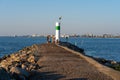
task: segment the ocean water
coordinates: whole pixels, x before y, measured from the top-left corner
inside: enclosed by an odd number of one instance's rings
[[[76,37],[78,38],[72,38],[72,37],[68,39],[68,43],[69,42],[76,45],[77,46],[84,49],[85,50],[85,54],[96,57],[104,58],[106,59],[118,61],[120,62],[120,39],[114,38],[80,38]],[[30,37],[0,37],[0,57],[2,57],[2,56],[16,52],[21,49],[27,46],[30,46],[34,44],[41,44],[46,42],[46,38],[44,37],[32,37],[34,38]],[[62,41],[66,41],[66,39],[64,38],[61,39]]]
[[[35,38],[29,37],[0,37],[0,57],[4,57],[2,56],[6,55],[16,52],[21,49],[25,47],[30,46],[34,44],[38,44],[45,43],[46,39],[47,38],[41,37],[33,37]]]
[[[70,38],[69,41],[70,42],[80,47],[81,49],[82,47],[85,51],[85,55],[86,53],[87,55],[96,57],[103,58],[110,60],[114,60],[120,62],[120,39],[118,38]]]

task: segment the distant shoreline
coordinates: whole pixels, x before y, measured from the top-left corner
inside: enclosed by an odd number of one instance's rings
[[[69,36],[68,38],[95,38],[108,39],[120,39],[120,36],[107,37],[96,37],[92,36],[94,37],[90,36]],[[45,37],[46,39],[46,36],[31,36],[27,35],[29,36],[0,36],[1,37],[28,37],[31,38],[29,37],[34,38]],[[67,37],[60,37],[62,38],[66,38]]]

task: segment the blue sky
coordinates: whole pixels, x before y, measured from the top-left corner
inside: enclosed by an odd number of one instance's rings
[[[64,34],[85,34],[85,33],[102,34],[106,33],[113,34],[120,34],[120,0],[0,0],[0,35],[18,35],[45,34],[54,34],[55,30],[55,23],[58,19],[59,15],[60,16],[64,17],[62,19],[61,32]]]

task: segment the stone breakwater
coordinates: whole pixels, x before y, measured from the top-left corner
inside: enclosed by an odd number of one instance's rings
[[[38,70],[41,68],[38,64],[37,61],[40,59],[37,57],[38,53],[38,45],[31,45],[33,46],[23,48],[23,49],[15,53],[8,55],[3,56],[5,57],[0,58],[0,80],[36,80],[36,78],[34,79],[33,77],[36,73],[37,75]],[[63,46],[67,47],[71,49],[79,52],[84,53],[84,50],[76,46],[69,43],[63,42],[61,42],[60,45]]]
[[[17,52],[10,55],[4,56],[4,57],[0,59],[0,80],[114,80],[119,80],[120,78],[120,73],[110,69],[104,67],[105,66],[100,65],[95,61],[90,58],[86,57],[84,53],[84,50],[76,46],[69,43],[67,43],[61,42],[59,46],[55,44],[48,43],[48,44],[35,45],[28,47],[25,48]],[[95,59],[99,62],[100,59]],[[106,73],[108,74],[104,74],[104,72],[108,72]],[[109,76],[112,75],[114,76]],[[105,70],[107,69],[107,71]],[[63,47],[64,46],[66,47]]]
[[[109,60],[102,58],[91,57],[93,56],[90,57],[97,61],[99,62],[99,63],[112,68],[118,71],[120,71],[120,62],[117,62],[113,60]]]
[[[84,51],[84,49],[80,48],[79,47],[67,42],[60,42],[60,45],[68,48],[75,51],[79,52],[83,54],[85,54]]]
[[[37,50],[37,46],[35,45],[34,45],[30,47],[27,47],[17,52],[7,56],[4,56],[4,57],[0,59],[0,80],[29,80],[29,77],[32,76],[33,73],[39,69],[40,69],[40,67],[37,63],[38,58],[36,57],[35,56]]]
[[[86,56],[90,57],[99,62],[99,63],[112,68],[116,70],[120,71],[120,62],[117,62],[113,60],[108,60],[103,58],[99,58],[91,56],[86,55]],[[70,43],[65,42],[61,42],[60,45],[63,46],[64,46],[75,51],[82,53],[84,55],[85,55],[84,51],[84,49],[82,49]]]

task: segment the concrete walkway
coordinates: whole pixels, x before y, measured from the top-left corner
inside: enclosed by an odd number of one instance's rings
[[[41,68],[39,69],[38,73],[37,73],[33,75],[36,79],[37,80],[113,80],[110,76],[105,74],[106,73],[103,73],[97,68],[92,64],[82,57],[79,56],[68,50],[67,50],[55,45],[56,44],[41,44],[43,45],[38,45],[38,53],[36,55],[39,59],[37,63],[38,63]]]

